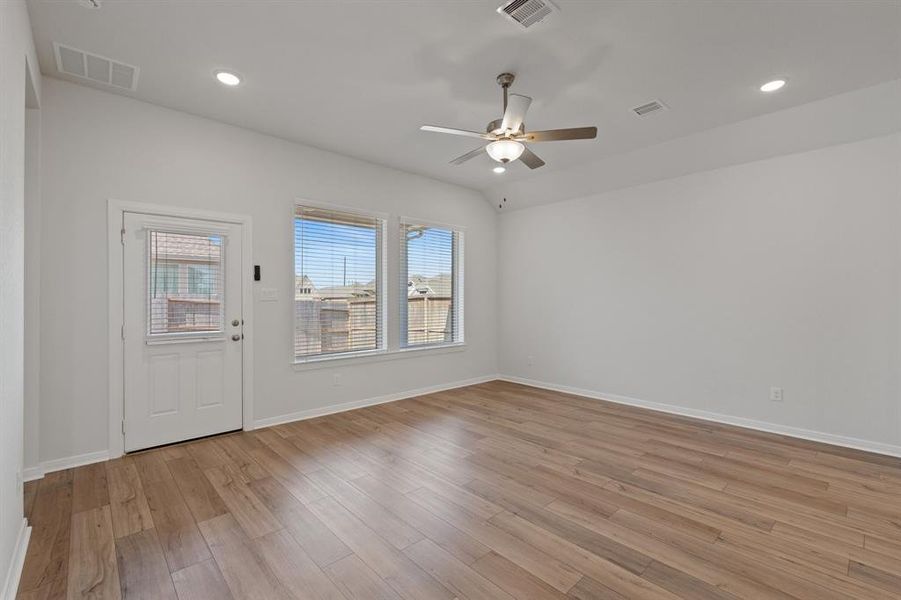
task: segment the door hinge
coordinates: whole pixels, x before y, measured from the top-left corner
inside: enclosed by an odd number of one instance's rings
[[[123,227],[120,231],[120,240],[122,245],[125,245],[125,239],[126,229]]]
[[[123,435],[125,435],[126,430],[125,423],[124,419],[121,423],[121,430]]]
[[[123,323],[121,327],[121,339],[124,340],[125,340],[125,323]]]

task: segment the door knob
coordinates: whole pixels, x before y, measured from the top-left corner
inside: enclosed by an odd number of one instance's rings
[[[231,339],[234,341],[240,341],[241,339],[241,335],[239,334],[235,334],[231,336]]]
[[[234,327],[236,327],[240,325],[240,321],[237,319],[235,319],[231,321],[231,325]]]

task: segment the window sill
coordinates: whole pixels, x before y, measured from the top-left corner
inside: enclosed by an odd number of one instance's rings
[[[227,338],[223,333],[213,335],[183,334],[161,334],[150,337],[145,337],[145,344],[149,346],[158,345],[163,345],[193,343],[224,342]]]
[[[422,356],[438,355],[448,353],[461,352],[466,350],[465,342],[446,344],[376,351],[346,355],[340,355],[321,357],[300,361],[293,362],[294,371],[303,371],[336,367],[340,365],[355,365]]]

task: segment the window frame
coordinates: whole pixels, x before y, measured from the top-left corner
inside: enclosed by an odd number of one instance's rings
[[[387,241],[389,214],[356,207],[301,199],[296,199],[292,207],[291,229],[292,249],[290,291],[292,319],[293,326],[291,330],[293,363],[296,367],[301,367],[341,360],[357,359],[369,356],[385,354],[388,350],[388,304],[386,280],[388,271],[387,266]],[[322,353],[302,356],[297,355],[293,340],[297,330],[296,297],[297,243],[295,227],[298,211],[303,208],[346,213],[354,216],[375,219],[378,223],[376,234],[376,270],[375,274],[376,286],[376,348],[363,350]]]
[[[464,306],[465,292],[464,271],[465,227],[402,215],[397,219],[398,245],[398,291],[399,295],[397,305],[398,311],[399,351],[404,352],[461,346],[465,346],[465,331]],[[448,341],[412,344],[408,343],[408,292],[409,274],[407,270],[407,244],[405,234],[405,225],[413,225],[451,231],[452,238],[451,277],[451,309],[453,313],[453,324],[452,339]]]

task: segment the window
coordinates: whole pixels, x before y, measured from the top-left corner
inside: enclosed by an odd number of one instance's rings
[[[384,237],[384,220],[368,215],[298,205],[295,212],[294,230],[295,244],[295,321],[294,344],[295,360],[300,361],[331,355],[384,349],[382,298],[382,245]]]
[[[213,287],[216,274],[210,265],[202,264],[188,266],[188,294],[194,296],[205,296],[210,294]]]
[[[148,323],[149,335],[189,334],[221,332],[223,320],[222,291],[223,255],[222,251],[223,237],[219,235],[187,234],[150,230],[148,237]]]
[[[401,295],[400,301],[401,346],[408,347],[454,343],[463,341],[462,306],[463,302],[462,253],[462,232],[447,228],[432,226],[402,219],[400,230]]]
[[[177,294],[179,290],[179,264],[169,264],[165,263],[159,264],[152,265],[152,285],[155,291],[160,295]]]

